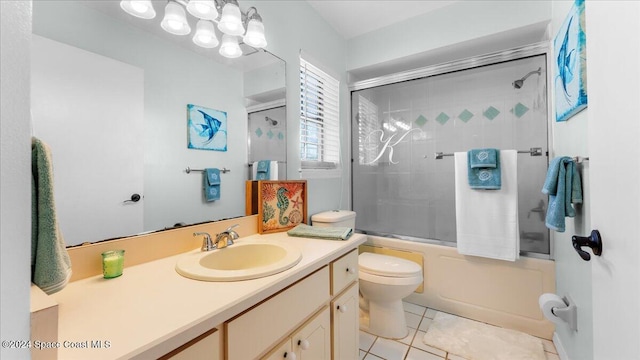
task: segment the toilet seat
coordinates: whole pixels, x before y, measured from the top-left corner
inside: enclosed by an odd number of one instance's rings
[[[358,259],[358,263],[360,271],[366,273],[377,276],[397,278],[408,278],[417,276],[422,274],[422,268],[417,263],[407,260],[391,256],[365,252],[359,255]]]
[[[359,271],[359,279],[362,281],[370,281],[368,282],[384,285],[419,285],[422,281],[422,273],[415,276],[407,277],[397,277],[381,276],[368,273],[363,271]]]

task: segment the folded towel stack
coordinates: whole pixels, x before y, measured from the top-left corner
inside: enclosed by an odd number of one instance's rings
[[[344,227],[323,227],[311,226],[304,224],[298,224],[297,226],[287,232],[289,236],[314,238],[332,240],[346,240],[350,237],[353,232],[352,228]]]
[[[267,160],[262,160],[257,162],[256,179],[254,180],[269,180],[270,178],[270,173],[271,161]]]
[[[203,186],[205,198],[207,202],[215,201],[220,199],[220,170],[216,168],[206,168],[204,171]]]
[[[478,191],[468,186],[466,174],[469,170],[468,153],[458,152],[454,154],[455,176],[456,232],[457,244],[457,249],[460,254],[478,256],[503,260],[514,261],[519,258],[520,233],[519,229],[518,206],[517,150],[503,150],[498,153],[500,165],[504,170],[501,188],[490,191]]]
[[[32,282],[48,294],[53,294],[65,287],[71,276],[71,262],[61,233],[58,224],[54,198],[53,177],[53,165],[49,147],[39,139],[32,138],[32,219],[31,252]]]
[[[576,213],[572,205],[582,203],[581,179],[573,159],[565,156],[566,157],[557,157],[552,160],[549,166],[547,176],[541,192],[549,195],[549,201],[545,223],[548,228],[560,232],[565,232],[565,217],[574,217]]]
[[[468,178],[469,186],[473,189],[478,189],[499,190],[501,187],[501,175],[499,151],[496,149],[474,149],[467,152]]]

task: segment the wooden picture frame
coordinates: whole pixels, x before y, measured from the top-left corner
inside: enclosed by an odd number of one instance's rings
[[[272,181],[262,180],[257,182],[258,202],[258,234],[270,233],[286,231],[301,223],[307,223],[307,184],[306,180],[284,180]]]

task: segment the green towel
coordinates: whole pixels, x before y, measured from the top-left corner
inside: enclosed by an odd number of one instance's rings
[[[32,282],[49,295],[62,289],[67,283],[71,275],[71,262],[61,233],[58,226],[55,208],[53,185],[53,172],[51,154],[48,146],[37,138],[32,138],[32,219],[31,252]]]
[[[304,224],[300,224],[295,227],[287,232],[288,236],[303,237],[316,238],[320,239],[339,240],[345,240],[349,238],[353,232],[352,228],[344,227],[319,227],[311,226]]]

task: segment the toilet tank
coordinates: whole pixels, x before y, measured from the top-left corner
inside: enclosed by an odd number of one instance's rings
[[[355,224],[356,214],[354,211],[344,210],[333,210],[331,211],[327,211],[315,214],[311,218],[312,222],[312,226],[325,227],[348,227],[355,230]]]

